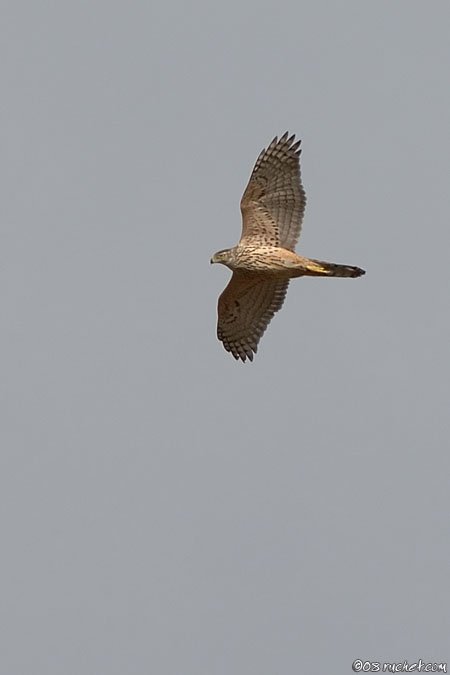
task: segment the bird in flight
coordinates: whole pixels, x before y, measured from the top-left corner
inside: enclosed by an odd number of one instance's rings
[[[260,340],[274,314],[282,307],[291,278],[305,276],[358,277],[366,273],[359,267],[326,262],[299,256],[294,249],[300,234],[306,201],[305,192],[301,182],[299,159],[301,151],[300,142],[286,132],[283,136],[274,138],[267,149],[263,149],[258,158],[240,203],[242,218],[242,231],[239,243],[231,249],[220,250],[212,256],[211,263],[221,263],[230,268],[233,273],[230,281],[218,299],[218,312],[217,335],[224,347],[237,359],[252,361]]]

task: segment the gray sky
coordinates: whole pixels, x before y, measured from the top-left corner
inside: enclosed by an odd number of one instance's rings
[[[7,675],[273,675],[281,673],[349,675],[354,658],[376,661],[450,661],[449,262],[450,95],[448,86],[450,5],[446,2],[236,2],[22,2],[3,0],[1,14],[2,135],[0,276],[2,323],[0,461],[1,602],[0,673]],[[285,305],[266,332],[253,365],[236,363],[215,338],[216,301],[230,274],[225,268],[208,265],[213,251],[236,244],[240,231],[239,199],[261,147],[287,129],[303,139],[302,171],[309,201],[299,250],[308,256],[365,267],[364,279],[302,279],[292,282]]]

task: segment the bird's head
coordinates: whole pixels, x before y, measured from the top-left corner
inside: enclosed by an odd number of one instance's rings
[[[223,265],[229,266],[233,259],[233,249],[225,249],[217,252],[211,257],[210,262],[211,264],[218,263],[225,264]]]

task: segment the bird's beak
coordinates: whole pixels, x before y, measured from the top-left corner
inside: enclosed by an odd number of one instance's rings
[[[211,264],[215,263],[214,262],[213,256],[212,258],[211,256],[210,263]]]

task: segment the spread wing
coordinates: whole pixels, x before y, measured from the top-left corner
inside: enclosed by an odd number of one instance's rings
[[[218,305],[218,313],[217,336],[223,343],[226,350],[232,353],[235,358],[245,361],[247,357],[251,360],[256,352],[258,343],[275,313],[282,307],[287,291],[289,280],[278,281],[270,280],[263,276],[257,274],[235,271],[229,283],[219,298]]]
[[[300,141],[295,142],[295,135],[288,137],[287,131],[279,140],[276,136],[267,148],[260,153],[241,201],[241,211],[243,220],[241,241],[284,247],[293,251],[299,237],[306,203],[306,196],[301,182],[299,158],[301,152]]]

